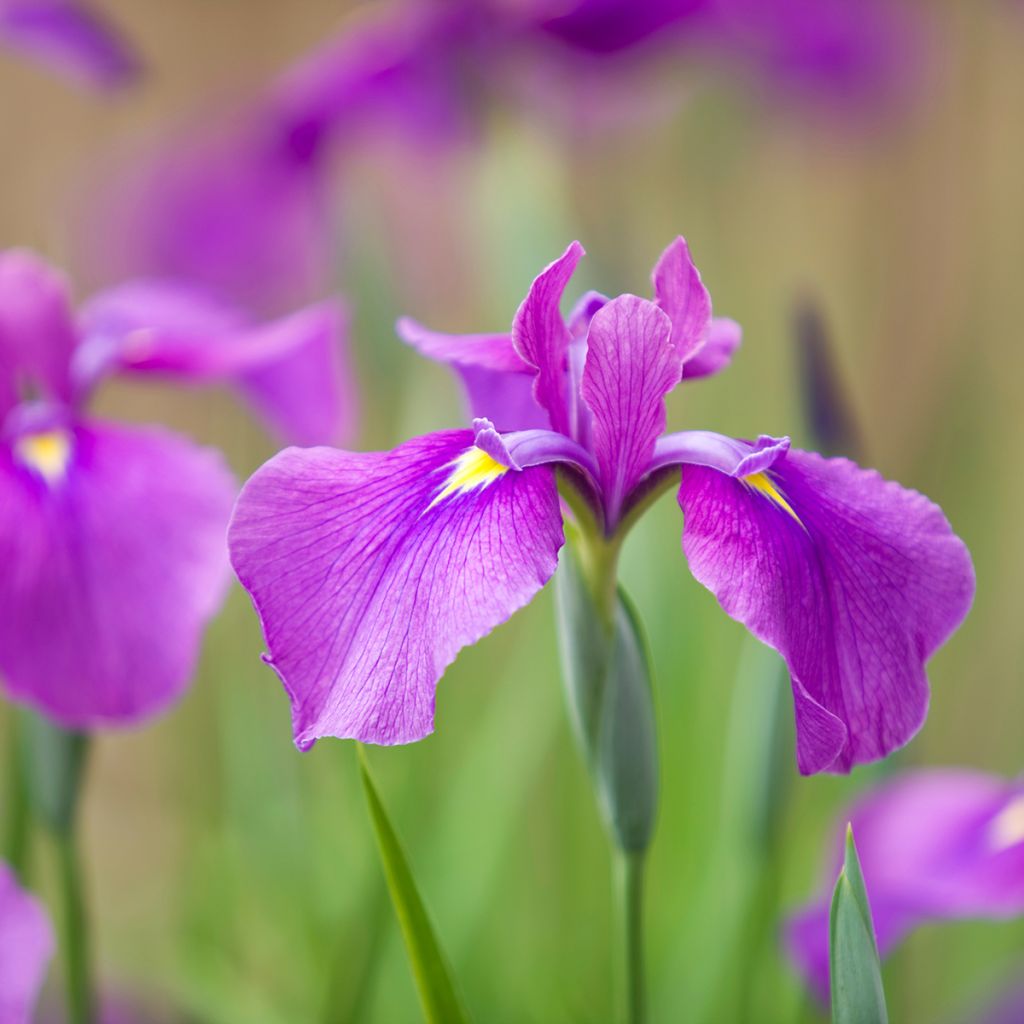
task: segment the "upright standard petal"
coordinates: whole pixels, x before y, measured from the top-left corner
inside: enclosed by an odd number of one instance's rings
[[[683,545],[693,575],[716,595],[724,610],[784,656],[791,674],[796,709],[798,765],[804,775],[824,770],[847,772],[853,764],[877,760],[907,742],[922,724],[929,700],[924,663],[964,619],[973,597],[974,577],[969,554],[937,506],[921,496],[843,459],[828,460],[811,453],[791,451],[766,468],[736,478],[703,466],[684,465],[679,499],[685,518]]]
[[[64,726],[83,729],[136,723],[162,710],[184,690],[194,669],[203,627],[220,606],[229,578],[224,537],[236,486],[220,457],[162,430],[91,424],[23,435],[0,447],[0,593],[0,673],[11,696],[32,705]]]
[[[85,338],[76,358],[76,384],[89,389],[99,377],[108,372],[159,373],[197,383],[226,383],[236,386],[274,430],[293,444],[338,442],[352,426],[356,399],[345,359],[347,319],[340,302],[327,301],[263,325],[253,325],[242,311],[205,290],[173,282],[138,280],[101,293],[85,305],[81,316]]]
[[[77,336],[70,308],[67,284],[63,276],[30,252],[23,250],[8,250],[0,253],[0,415],[22,397],[40,397],[60,401],[70,399],[69,365]]]
[[[400,318],[396,325],[398,336],[424,356],[450,365],[458,374],[466,394],[471,418],[486,417],[495,423],[499,430],[508,431],[547,427],[550,419],[534,398],[534,368],[524,361],[515,349],[510,334],[486,334],[452,335],[433,331],[408,318]]]
[[[21,889],[13,873],[4,863],[0,861],[0,1020],[5,1024],[29,1024],[33,1017],[35,1004],[54,950],[54,937],[46,913],[35,898]]]
[[[137,58],[125,41],[94,12],[85,5],[67,0],[0,0],[0,43],[18,50],[61,74],[93,86],[110,87],[122,85],[135,78],[139,70]]]
[[[652,302],[625,294],[610,301],[595,313],[590,324],[582,383],[582,396],[592,414],[593,447],[598,461],[609,529],[615,525],[625,497],[648,469],[656,441],[665,426],[664,396],[680,381],[682,362],[672,338],[674,328],[668,316]]]
[[[512,330],[512,340],[517,352],[536,372],[534,391],[537,402],[549,413],[552,430],[571,435],[567,357],[571,337],[560,310],[563,293],[585,251],[579,242],[573,241],[561,257],[544,269],[533,282],[526,297],[516,313]]]
[[[686,240],[680,235],[668,246],[659,259],[652,273],[653,294],[657,303],[672,320],[672,340],[681,361],[689,360],[699,352],[707,340],[711,319],[711,300],[690,255]]]
[[[262,620],[269,651],[267,659],[280,676],[292,703],[295,742],[304,750],[323,736],[349,737],[385,745],[419,740],[433,729],[436,682],[462,647],[472,644],[529,601],[553,574],[564,535],[553,471],[545,466],[516,471],[475,447],[469,431],[454,431],[417,438],[388,453],[356,454],[324,448],[283,451],[259,470],[242,489],[229,534],[230,557]]]
[[[905,774],[885,783],[856,803],[841,819],[853,823],[865,883],[869,893],[880,953],[884,957],[916,925],[939,918],[1006,917],[1024,914],[1024,787],[1019,783],[973,771],[934,769]],[[786,927],[786,944],[791,957],[814,990],[825,999],[829,988],[828,951],[828,887],[815,902],[792,917]],[[831,853],[828,882],[832,884],[841,860],[838,840]]]

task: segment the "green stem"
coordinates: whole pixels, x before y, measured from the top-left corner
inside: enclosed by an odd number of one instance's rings
[[[21,744],[16,718],[12,715],[9,722],[8,733],[9,756],[7,766],[3,847],[4,857],[18,876],[24,878],[28,857],[30,811]]]
[[[62,910],[64,961],[69,1024],[93,1024],[94,1014],[88,929],[81,869],[79,860],[74,828],[55,835],[58,854]]]
[[[623,975],[622,983],[623,1001],[623,1019],[629,1024],[643,1024],[646,1018],[645,976],[643,930],[643,907],[645,851],[621,851],[617,852],[616,875],[616,891],[618,907]]]
[[[66,977],[69,1024],[92,1024],[94,1017],[93,994],[88,943],[87,918],[77,842],[78,813],[90,742],[89,734],[64,729],[38,714],[26,711],[21,720],[23,735],[28,794],[34,818],[46,827],[55,844],[59,870],[63,956]]]

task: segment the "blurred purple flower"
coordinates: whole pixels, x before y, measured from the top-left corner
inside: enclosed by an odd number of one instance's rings
[[[328,289],[342,241],[330,196],[338,156],[368,136],[388,133],[432,145],[460,130],[461,118],[453,102],[459,94],[447,59],[461,14],[441,3],[436,8],[413,6],[370,17],[298,62],[245,107],[168,140],[144,158],[111,173],[91,201],[83,234],[90,263],[99,262],[105,276],[113,280],[142,273],[200,284],[264,314],[275,313]]]
[[[571,49],[595,56],[623,55],[643,47],[677,51],[683,45],[705,51],[786,89],[795,87],[814,100],[879,100],[904,86],[916,63],[918,41],[906,6],[869,0],[639,0],[578,0],[574,3],[543,3],[536,6],[537,26]]]
[[[908,933],[925,922],[938,919],[1007,918],[1024,914],[1024,783],[966,770],[933,769],[917,771],[889,780],[854,805],[841,821],[852,823],[872,911],[880,954],[884,957]],[[821,899],[793,916],[787,924],[786,942],[791,958],[817,994],[827,1000],[829,983],[828,952],[829,893],[841,863],[841,835],[837,829],[831,873]]]
[[[577,242],[535,279],[508,334],[445,336],[402,320],[398,331],[423,353],[451,364],[465,382],[476,419],[473,430],[429,434],[383,454],[288,449],[269,461],[243,488],[228,536],[233,566],[261,616],[272,663],[291,698],[296,743],[303,749],[327,734],[389,744],[417,740],[432,730],[436,681],[456,654],[528,602],[554,572],[563,535],[555,467],[611,537],[653,491],[681,480],[678,499],[685,515],[683,547],[695,576],[715,593],[726,611],[783,654],[792,672],[801,772],[846,771],[855,763],[881,758],[913,736],[926,712],[928,692],[923,662],[959,624],[971,602],[974,578],[969,556],[936,505],[849,462],[790,449],[788,438],[761,437],[754,444],[701,430],[665,435],[664,397],[684,378],[722,369],[738,343],[738,327],[711,317],[711,302],[681,237],[666,250],[653,272],[654,300],[586,294],[565,322],[559,303],[583,251]]]
[[[240,314],[199,295],[155,283],[128,285],[95,298],[73,319],[64,279],[28,252],[0,253],[0,565],[0,669],[8,694],[39,709],[64,726],[77,728],[134,723],[160,711],[181,693],[193,671],[203,627],[220,606],[229,578],[224,537],[236,485],[220,456],[160,428],[122,426],[90,419],[84,408],[95,387],[111,373],[166,373],[187,381],[229,381],[243,391],[275,425],[293,435],[319,431],[324,410],[323,380],[341,314],[331,306],[318,307],[268,325],[250,325]]]
[[[123,85],[134,79],[140,70],[138,60],[128,44],[98,15],[85,4],[67,0],[0,0],[0,45],[21,53],[74,80],[96,87],[109,88]]]
[[[21,888],[9,867],[0,860],[0,1020],[5,1024],[30,1024],[36,1002],[55,946],[50,924],[45,912],[36,899]]]
[[[89,266],[100,266],[109,281],[142,274],[176,278],[205,286],[266,315],[321,293],[329,284],[343,236],[330,198],[336,171],[344,178],[344,160],[370,139],[397,139],[415,151],[435,150],[472,137],[488,99],[523,89],[546,110],[568,97],[578,124],[597,107],[622,105],[619,95],[595,99],[595,74],[610,70],[608,57],[647,51],[641,44],[688,45],[728,56],[776,82],[800,85],[815,98],[884,93],[913,62],[896,13],[872,0],[646,0],[579,0],[574,4],[546,2],[521,6],[470,0],[412,0],[384,5],[347,25],[338,35],[299,60],[245,107],[167,140],[146,157],[111,173],[90,204],[85,236]]]

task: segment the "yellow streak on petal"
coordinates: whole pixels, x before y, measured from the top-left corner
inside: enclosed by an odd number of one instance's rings
[[[991,845],[995,851],[999,851],[1018,844],[1024,841],[1024,794],[1010,801],[992,820],[989,827],[989,834]]]
[[[759,472],[741,478],[745,484],[763,494],[777,506],[787,512],[803,528],[803,524],[791,506],[778,489],[771,478],[764,472]]]
[[[507,472],[509,467],[503,465],[481,449],[474,446],[467,449],[449,464],[452,471],[428,507],[428,510],[452,495],[463,493],[485,487],[496,481]]]
[[[23,435],[14,442],[14,454],[20,462],[32,469],[52,485],[64,477],[71,454],[71,436],[67,430],[53,429],[46,431]]]

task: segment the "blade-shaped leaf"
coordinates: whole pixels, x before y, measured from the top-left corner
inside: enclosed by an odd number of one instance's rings
[[[431,1024],[465,1024],[469,1019],[453,981],[452,974],[414,880],[406,857],[373,782],[363,747],[357,745],[361,776],[388,888],[403,937],[425,1018]]]
[[[881,976],[880,963],[869,904],[854,841],[852,827],[848,826],[846,840],[844,864],[836,885],[831,906],[830,927],[830,959],[832,1018],[833,1024],[887,1024],[888,1018]]]

